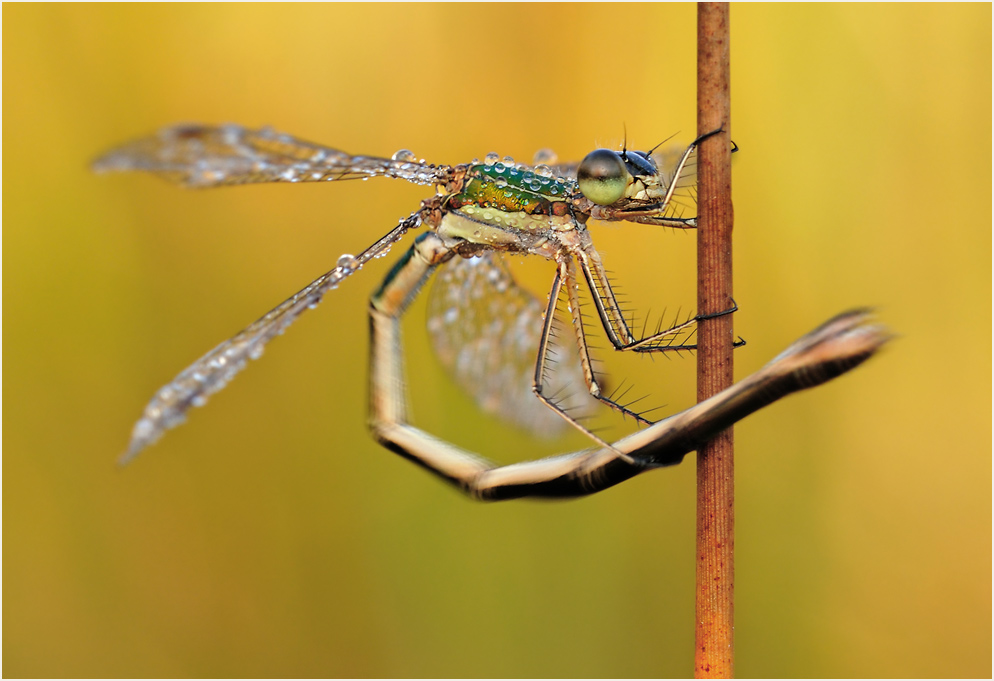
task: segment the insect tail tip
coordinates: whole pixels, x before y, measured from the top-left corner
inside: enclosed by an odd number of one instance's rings
[[[138,440],[133,439],[129,444],[128,449],[118,457],[116,463],[118,467],[122,468],[129,464],[145,447],[149,442]]]

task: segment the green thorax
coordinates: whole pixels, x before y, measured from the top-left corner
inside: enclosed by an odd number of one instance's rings
[[[495,162],[469,166],[462,189],[448,198],[446,205],[475,221],[529,231],[548,227],[559,218],[570,215],[570,198],[577,190],[575,181],[538,173],[533,170],[516,166],[512,163]]]

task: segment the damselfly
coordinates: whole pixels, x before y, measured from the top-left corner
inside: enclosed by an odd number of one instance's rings
[[[587,227],[588,220],[627,221],[685,229],[693,227],[693,171],[697,145],[718,130],[697,140],[667,166],[650,152],[597,149],[577,164],[528,166],[490,153],[484,160],[452,166],[426,164],[404,149],[389,159],[351,155],[266,129],[252,130],[228,124],[220,127],[188,126],[171,128],[108,153],[94,164],[97,171],[144,170],[191,188],[266,182],[311,182],[388,177],[436,187],[436,193],[378,241],[356,256],[342,255],[337,266],[191,365],[154,396],[134,428],[125,461],[180,423],[190,407],[202,405],[304,311],[316,306],[325,294],[372,259],[383,255],[410,230],[425,228],[371,296],[370,426],[377,441],[482,499],[530,495],[567,496],[595,492],[645,470],[679,461],[672,446],[660,455],[659,443],[680,441],[681,448],[743,416],[742,404],[713,406],[677,433],[664,423],[610,445],[583,426],[561,396],[565,376],[574,377],[594,399],[648,426],[650,420],[604,393],[592,360],[580,308],[580,278],[588,290],[603,331],[616,350],[642,353],[692,349],[697,317],[637,339],[619,304]],[[600,446],[594,450],[499,467],[408,425],[399,322],[410,302],[437,268],[443,268],[448,291],[462,283],[466,295],[436,296],[429,328],[442,360],[483,405],[531,427],[537,406],[584,433]],[[502,253],[534,254],[552,261],[556,268],[547,305],[517,286],[499,261]],[[553,329],[558,313],[565,313],[579,360],[575,367],[555,367]],[[804,385],[796,375],[790,385],[763,392],[756,386],[737,398],[751,410]],[[486,307],[499,322],[500,331],[485,334],[486,323],[467,323],[466,315]],[[534,357],[528,388],[516,369],[527,351]],[[848,319],[847,328],[862,328],[863,316]],[[844,360],[835,360],[828,372],[848,369]]]

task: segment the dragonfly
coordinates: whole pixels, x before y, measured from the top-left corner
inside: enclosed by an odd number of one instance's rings
[[[698,145],[721,130],[701,136],[680,153],[667,158],[649,151],[596,149],[578,163],[525,165],[495,154],[461,165],[433,165],[402,149],[390,158],[352,155],[265,128],[252,129],[230,124],[219,126],[187,125],[172,127],[108,152],[94,163],[95,171],[144,171],[186,187],[201,188],[258,183],[339,181],[385,177],[433,187],[436,193],[359,255],[342,254],[335,267],[190,365],[154,395],[135,426],[122,461],[128,461],[184,420],[188,411],[222,388],[295,320],[372,259],[384,256],[410,232],[422,230],[370,297],[369,426],[377,442],[481,500],[527,496],[570,497],[600,491],[645,470],[675,463],[683,457],[671,448],[660,455],[661,442],[691,444],[744,413],[741,404],[724,402],[696,418],[684,413],[655,425],[644,415],[603,390],[603,377],[595,370],[580,298],[583,282],[604,333],[617,352],[653,353],[693,350],[696,325],[707,318],[733,313],[735,306],[636,337],[587,228],[590,221],[631,222],[683,229],[695,229],[693,182]],[[597,447],[580,452],[501,466],[418,429],[408,420],[400,321],[411,302],[437,270],[441,273],[429,306],[429,332],[443,364],[458,378],[482,406],[536,430],[551,427],[545,413],[585,434]],[[586,428],[563,390],[579,383],[584,394],[648,428],[611,445]],[[518,285],[500,259],[507,254],[536,255],[553,262],[555,271],[546,304]],[[813,381],[796,367],[789,389],[751,388],[746,400],[754,409]],[[565,367],[560,361],[559,341],[566,335],[576,361]],[[866,329],[865,314],[852,312],[845,329]],[[531,369],[521,373],[527,355]]]

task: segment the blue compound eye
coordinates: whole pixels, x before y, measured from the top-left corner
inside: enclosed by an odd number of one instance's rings
[[[605,206],[613,204],[623,197],[630,181],[631,176],[619,154],[607,149],[598,149],[588,154],[579,165],[577,172],[577,179],[580,190],[584,196],[596,204]]]
[[[650,176],[655,175],[657,171],[655,163],[646,152],[634,151],[628,151],[623,154],[623,158],[630,166],[629,171],[635,176]]]

